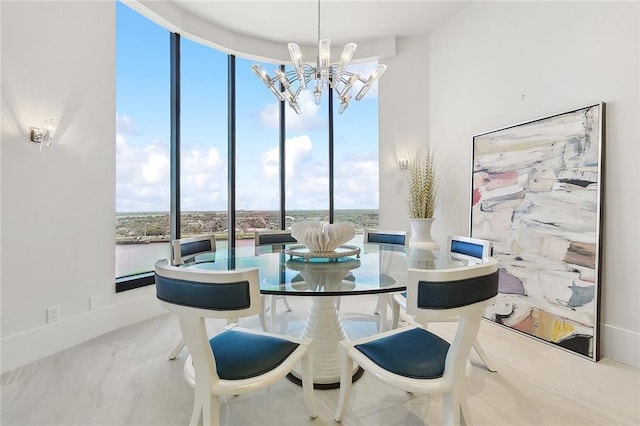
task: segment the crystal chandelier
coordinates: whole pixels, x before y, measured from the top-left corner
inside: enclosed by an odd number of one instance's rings
[[[306,90],[312,84],[315,104],[320,105],[323,90],[329,87],[336,91],[340,104],[339,115],[347,108],[352,97],[351,91],[355,83],[360,81],[363,85],[354,98],[358,101],[363,98],[375,82],[386,70],[386,65],[379,64],[375,72],[366,78],[356,73],[346,70],[357,47],[355,43],[346,43],[338,63],[330,63],[330,39],[320,39],[320,0],[318,0],[318,52],[315,66],[303,62],[300,47],[295,43],[288,43],[288,49],[294,66],[293,70],[284,72],[277,68],[274,72],[275,76],[271,77],[261,66],[256,64],[252,65],[253,70],[275,96],[281,101],[286,101],[293,110],[298,114],[302,112],[298,103],[298,98],[302,90]],[[275,87],[279,82],[281,88]]]

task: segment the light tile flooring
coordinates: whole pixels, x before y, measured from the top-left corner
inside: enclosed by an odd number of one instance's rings
[[[182,377],[182,367],[187,355],[185,349],[175,361],[167,361],[167,355],[179,338],[178,320],[168,314],[115,331],[1,376],[2,408],[0,421],[2,425],[180,425],[188,423],[192,407],[193,392]],[[481,342],[498,367],[498,373],[487,372],[472,358],[473,365],[468,383],[469,406],[475,424],[500,425],[640,425],[640,371],[606,359],[594,363],[484,321],[480,333]],[[262,391],[221,401],[221,423],[225,425],[332,425],[338,390],[315,391],[319,417],[313,421],[308,418],[299,387],[284,380]],[[344,425],[416,425],[423,424],[436,425],[442,422],[441,398],[414,395],[386,387],[366,374],[354,386]],[[351,339],[376,332],[375,317],[371,314],[376,302],[375,296],[342,298],[341,312],[345,332]],[[309,299],[289,297],[294,312],[278,314],[278,329],[295,334],[302,330],[304,317],[309,307]],[[431,329],[450,336],[452,324],[435,324]],[[250,318],[239,321],[242,326],[259,328],[257,319]],[[212,322],[209,326],[214,330],[223,328],[223,322]]]

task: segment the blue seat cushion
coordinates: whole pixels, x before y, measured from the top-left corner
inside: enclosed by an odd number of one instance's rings
[[[222,379],[231,380],[247,379],[261,375],[272,370],[281,364],[299,345],[293,342],[273,336],[258,335],[232,329],[224,331],[210,339],[210,344],[214,354],[218,376]]]
[[[424,379],[432,379],[442,377],[444,370],[446,357],[450,344],[435,334],[421,328],[416,328],[404,332],[395,334],[356,346],[354,347],[380,367],[395,374],[409,378]]]

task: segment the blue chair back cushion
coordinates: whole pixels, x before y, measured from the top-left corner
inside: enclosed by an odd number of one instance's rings
[[[211,242],[210,240],[204,240],[200,241],[197,241],[184,243],[180,244],[180,252],[182,257],[184,257],[198,253],[207,252],[212,251]]]
[[[250,290],[248,281],[243,281],[232,283],[219,284],[205,283],[169,278],[156,274],[155,278],[157,298],[166,302],[191,307],[214,310],[238,310],[250,308]]]
[[[468,305],[489,299],[497,295],[498,287],[498,271],[487,275],[454,281],[440,282],[434,282],[418,281],[418,291],[417,304],[419,308],[428,309],[449,309]]]
[[[224,331],[210,339],[210,343],[215,359],[218,376],[222,379],[229,380],[238,380],[252,378],[267,373],[281,364],[299,345],[293,342],[273,336],[258,335],[235,330]]]
[[[452,240],[450,250],[451,253],[457,253],[466,255],[481,259],[483,258],[483,245],[475,243],[462,241],[458,240]]]
[[[404,377],[420,379],[430,379],[442,377],[444,372],[446,356],[450,345],[440,337],[421,328],[416,328],[401,333],[395,334],[370,342],[355,346],[355,348],[376,364],[386,370]]]
[[[404,235],[391,234],[377,233],[370,232],[368,235],[368,239],[367,243],[391,244],[398,245],[404,245],[405,243],[406,236]]]
[[[289,234],[266,234],[258,236],[258,245],[266,245],[290,243],[295,243],[298,241]]]

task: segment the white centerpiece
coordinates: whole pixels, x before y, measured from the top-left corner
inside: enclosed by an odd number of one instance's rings
[[[302,221],[291,226],[291,234],[299,243],[304,245],[312,252],[321,253],[332,252],[342,245],[352,240],[355,236],[355,228],[351,224],[342,222],[331,224],[315,221]]]

